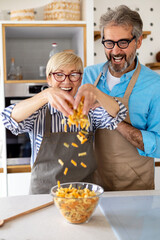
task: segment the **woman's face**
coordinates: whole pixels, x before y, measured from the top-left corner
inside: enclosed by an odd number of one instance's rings
[[[57,87],[64,91],[69,93],[70,95],[74,97],[76,94],[78,89],[81,84],[82,78],[82,76],[81,75],[79,80],[74,82],[70,80],[68,76],[66,76],[65,80],[61,82],[60,82],[55,79],[57,77],[52,74],[48,76],[48,83],[50,87]],[[57,69],[54,73],[63,73],[67,75],[72,74],[70,73],[75,73],[80,72],[76,69],[75,65],[66,65]]]

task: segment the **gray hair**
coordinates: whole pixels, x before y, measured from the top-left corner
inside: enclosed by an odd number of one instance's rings
[[[138,39],[142,34],[143,23],[141,18],[139,14],[135,11],[131,10],[131,9],[124,5],[120,5],[119,7],[115,8],[115,10],[109,9],[106,13],[101,16],[100,21],[101,36],[103,37],[103,32],[104,28],[108,25],[114,25],[119,26],[117,25],[126,26],[131,26],[133,27],[132,31],[132,35],[137,37],[135,38]]]

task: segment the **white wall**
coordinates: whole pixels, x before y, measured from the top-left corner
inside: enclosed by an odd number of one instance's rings
[[[143,21],[144,26],[143,29],[145,31],[151,31],[151,35],[148,35],[147,39],[144,39],[141,47],[138,51],[140,63],[144,64],[157,61],[156,60],[156,53],[160,51],[160,45],[159,41],[160,33],[160,29],[159,24],[160,20],[160,16],[159,12],[160,8],[160,1],[158,0],[151,0],[153,1],[147,0],[133,0],[135,1],[127,0],[94,0],[94,8],[95,6],[94,15],[94,25],[97,24],[94,27],[94,30],[99,30],[99,20],[100,16],[106,12],[108,8],[113,8],[122,4],[127,6],[134,10],[137,10],[139,14],[140,14]],[[94,51],[97,54],[94,58],[94,63],[99,63],[105,61],[105,57],[102,44],[101,45],[101,40],[97,40],[96,42],[95,40]]]

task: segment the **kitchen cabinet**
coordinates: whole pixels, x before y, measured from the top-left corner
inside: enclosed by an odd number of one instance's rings
[[[39,70],[40,65],[45,67],[49,57],[49,53],[52,49],[51,42],[57,42],[58,44],[59,51],[70,49],[74,50],[75,53],[81,57],[85,66],[94,64],[94,41],[93,18],[93,0],[81,0],[81,21],[43,21],[39,20],[31,21],[0,21],[0,97],[0,111],[4,108],[5,105],[6,89],[12,90],[9,92],[13,94],[13,89],[19,84],[21,85],[25,84],[27,90],[29,84],[39,85],[45,83],[45,78],[40,77]],[[3,184],[5,188],[3,191],[3,195],[14,195],[28,193],[28,189],[30,176],[30,168],[27,172],[23,172],[20,165],[16,168],[7,167],[6,144],[6,132],[3,126],[1,128],[1,136],[3,147],[2,160],[3,158],[2,165],[3,173],[0,173],[1,178],[3,175]],[[9,80],[7,76],[9,71],[10,63],[12,56],[15,60],[15,65],[22,67],[23,80]]]
[[[6,83],[29,82],[45,82],[45,73],[43,79],[40,78],[40,66],[43,66],[45,68],[49,58],[49,53],[52,47],[52,42],[58,43],[58,47],[59,51],[71,49],[78,55],[82,58],[85,67],[86,65],[86,60],[87,56],[86,51],[86,22],[81,22],[79,23],[74,23],[70,24],[66,23],[62,24],[42,23],[24,24],[20,23],[16,23],[2,24],[3,43],[4,81]],[[15,65],[22,67],[23,80],[9,80],[7,77],[9,70],[10,66],[11,58],[15,58]]]
[[[8,196],[24,195],[28,195],[29,191],[30,177],[31,174],[29,173],[19,173],[9,174],[8,172],[7,176],[8,188]]]
[[[16,21],[7,21],[1,22],[2,34],[2,60],[3,64],[2,69],[2,80],[3,78],[5,83],[15,83],[19,82],[23,83],[28,82],[45,82],[45,76],[40,78],[40,66],[45,67],[49,58],[49,53],[52,48],[52,43],[54,42],[58,43],[58,47],[59,51],[71,49],[78,55],[82,58],[84,65],[85,66],[93,64],[94,59],[93,54],[93,11],[88,11],[93,5],[93,1],[83,0],[81,3],[81,21],[30,21],[22,22]],[[10,68],[11,58],[15,58],[15,65],[22,67],[23,80],[9,80],[7,77]]]

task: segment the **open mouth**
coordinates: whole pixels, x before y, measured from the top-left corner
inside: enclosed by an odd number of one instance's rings
[[[61,90],[69,92],[72,90],[72,87],[61,87]]]
[[[125,55],[121,55],[115,56],[116,55],[111,55],[111,58],[114,63],[120,63],[124,60],[122,59],[125,59]]]

